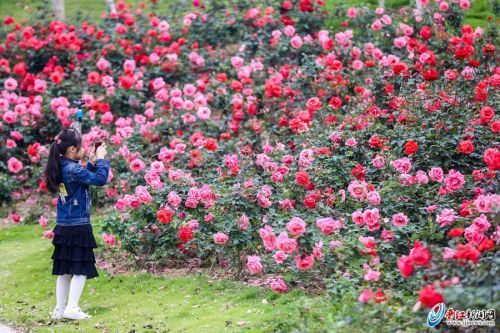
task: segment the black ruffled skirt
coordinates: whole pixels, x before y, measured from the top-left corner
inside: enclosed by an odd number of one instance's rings
[[[98,273],[95,264],[95,258],[93,250],[97,245],[93,233],[92,224],[82,224],[84,225],[66,226],[57,226],[53,229],[54,235],[52,242],[55,248],[52,256],[53,264],[52,275],[62,275],[66,274],[75,275],[86,275],[87,279],[97,277]]]

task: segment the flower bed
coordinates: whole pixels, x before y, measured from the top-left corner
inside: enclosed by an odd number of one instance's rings
[[[500,166],[498,103],[499,77],[496,28],[473,28],[461,24],[461,11],[468,8],[468,1],[425,4],[422,14],[406,7],[396,12],[348,8],[340,31],[323,30],[323,20],[328,17],[321,1],[278,1],[267,7],[260,2],[238,2],[222,11],[224,4],[209,4],[186,11],[184,16],[166,17],[129,10],[119,2],[119,13],[97,27],[87,22],[71,27],[55,22],[23,27],[5,19],[0,35],[0,78],[4,88],[0,102],[1,173],[10,175],[2,195],[14,191],[13,199],[22,198],[21,186],[45,192],[40,166],[47,154],[47,142],[63,126],[69,125],[75,112],[69,101],[81,97],[85,100],[84,145],[88,149],[95,140],[108,140],[112,153],[112,172],[104,196],[94,192],[95,203],[115,205],[116,211],[106,218],[104,241],[113,246],[117,236],[123,249],[161,263],[174,258],[186,262],[195,258],[256,274],[263,272],[283,275],[269,284],[276,292],[288,291],[290,283],[318,281],[333,293],[352,293],[362,302],[401,302],[410,294],[417,305],[429,308],[443,301],[461,306],[492,306],[497,300],[490,291],[498,287],[494,277],[498,266],[494,259],[499,245],[497,177]]]

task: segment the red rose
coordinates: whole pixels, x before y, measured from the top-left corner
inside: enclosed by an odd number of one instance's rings
[[[37,156],[38,154],[38,148],[40,147],[40,143],[36,142],[36,143],[29,145],[28,150],[28,155],[33,156]]]
[[[157,218],[160,223],[165,224],[169,223],[174,215],[174,211],[165,207],[164,207],[157,211]]]
[[[88,73],[87,80],[89,84],[89,85],[93,85],[100,84],[101,82],[101,77],[99,73],[95,71],[91,71],[93,72]]]
[[[216,140],[212,138],[209,138],[205,141],[204,146],[207,150],[213,151],[216,151],[218,148],[217,142]]]
[[[291,2],[289,1],[284,1],[282,5],[282,8],[286,11],[290,10],[290,8],[291,10],[293,6]]]
[[[484,152],[483,159],[484,161],[487,166],[494,171],[500,169],[500,150],[496,148],[489,148]]]
[[[375,303],[380,303],[388,300],[388,296],[383,294],[383,293],[381,289],[378,289],[376,296],[375,294],[374,297]]]
[[[489,123],[494,116],[495,114],[493,108],[492,108],[488,106],[483,106],[480,111],[480,119],[482,124],[486,124]]]
[[[411,155],[417,152],[418,148],[418,143],[413,140],[409,140],[405,145],[405,152],[407,155]]]
[[[419,266],[423,266],[427,265],[430,261],[431,260],[431,256],[429,251],[428,248],[424,248],[420,242],[416,241],[413,249],[411,249],[410,253],[410,257],[414,264],[418,265]]]
[[[356,167],[351,170],[351,174],[358,179],[362,179],[365,177],[366,173],[364,168],[363,165],[359,164],[357,164]]]
[[[329,102],[329,106],[334,109],[341,107],[342,103],[342,99],[336,96],[332,96]]]
[[[42,179],[39,183],[39,187],[40,191],[44,192],[48,191],[47,190],[46,182],[43,180]]]
[[[477,263],[480,256],[480,253],[475,247],[468,245],[457,244],[457,249],[455,253],[454,258],[459,259],[458,262],[461,264],[465,264],[468,262],[466,261],[471,261],[475,263]]]
[[[452,238],[459,237],[463,234],[464,230],[463,228],[454,228],[450,230],[448,235]]]
[[[473,152],[474,150],[474,146],[471,140],[464,140],[466,141],[461,141],[458,146],[458,149],[464,154],[469,154]]]
[[[296,184],[303,186],[306,186],[309,182],[308,174],[305,172],[296,172],[295,175],[295,180]]]
[[[377,148],[381,147],[382,143],[382,141],[378,135],[374,135],[369,139],[369,143],[368,141],[370,147],[373,148],[377,147]]]
[[[311,209],[316,207],[316,200],[317,200],[316,196],[312,195],[308,196],[307,195],[304,199],[304,204],[306,207]]]
[[[397,266],[401,273],[404,277],[408,277],[412,275],[414,268],[411,258],[407,256],[403,256],[398,259],[398,261]]]
[[[222,82],[227,82],[227,74],[225,73],[220,73],[216,75],[216,80]]]
[[[497,133],[500,132],[500,121],[495,121],[490,124],[490,128],[493,133]]]
[[[179,229],[178,234],[179,238],[184,242],[190,241],[193,237],[193,235],[191,229],[187,226],[183,226]]]
[[[424,26],[420,31],[420,36],[421,36],[423,40],[427,40],[431,37],[432,33],[432,29],[428,26]]]
[[[477,250],[479,250],[481,252],[492,250],[494,248],[494,244],[492,240],[487,238],[483,240],[477,248]]]
[[[5,17],[4,21],[3,21],[5,25],[9,25],[13,23],[14,23],[14,18],[10,16],[6,16],[8,17]]]
[[[430,285],[428,285],[423,287],[420,291],[419,296],[419,300],[422,304],[428,308],[432,308],[433,307],[437,304],[445,302],[443,297],[440,293],[436,292],[434,286]]]
[[[306,103],[307,108],[310,110],[315,111],[321,108],[321,102],[319,98],[317,97],[312,97],[314,98],[310,98]]]
[[[439,76],[438,72],[433,68],[428,69],[430,70],[425,71],[424,70],[422,74],[424,78],[424,79],[428,81],[432,81],[436,80]]]
[[[482,52],[488,55],[491,55],[495,53],[496,49],[494,45],[489,43],[484,46],[482,51],[484,51]]]

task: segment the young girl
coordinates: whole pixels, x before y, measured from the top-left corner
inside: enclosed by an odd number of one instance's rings
[[[63,129],[55,138],[50,148],[49,158],[45,170],[45,178],[48,190],[53,193],[58,193],[56,226],[53,231],[55,235],[52,241],[55,248],[52,256],[53,262],[52,275],[58,275],[56,285],[56,294],[57,304],[52,315],[53,319],[65,318],[78,320],[92,317],[82,311],[78,306],[79,299],[85,284],[86,278],[93,278],[99,276],[95,267],[95,260],[93,249],[97,247],[90,222],[90,211],[91,201],[89,185],[105,186],[109,173],[110,161],[105,159],[107,153],[105,144],[91,151],[86,168],[80,165],[79,161],[83,158],[84,153],[81,134],[74,128]],[[66,307],[66,297],[68,297],[68,302]]]

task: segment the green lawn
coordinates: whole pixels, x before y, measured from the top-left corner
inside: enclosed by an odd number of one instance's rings
[[[75,17],[78,11],[81,10],[83,14],[98,20],[102,12],[106,12],[106,7],[105,0],[66,0],[65,4],[68,21]],[[0,0],[0,17],[8,15],[14,16],[18,20],[25,18],[32,14],[36,5],[43,2],[43,0]],[[467,13],[466,22],[474,26],[480,25],[485,27],[489,15],[495,18],[493,11],[494,4],[498,5],[498,0],[471,0],[471,8]],[[358,6],[362,4],[368,4],[375,9],[377,4],[377,0],[349,0],[345,1],[339,0],[326,0],[327,8],[331,11],[337,6],[341,4],[346,4],[354,6]],[[190,3],[190,0],[158,0],[159,13],[169,10],[170,3]],[[396,8],[410,4],[409,0],[386,0],[386,7],[391,8]],[[127,0],[126,3],[132,5],[135,9],[139,3],[144,2],[149,5],[149,0]]]
[[[110,277],[101,269],[99,278],[88,280],[81,298],[80,306],[94,316],[88,321],[51,323],[50,314],[55,304],[55,276],[51,275],[51,256],[53,248],[49,240],[41,238],[42,232],[40,226],[25,225],[0,229],[0,321],[40,332],[130,332],[134,330],[138,332],[237,332],[241,331],[264,332],[266,329],[256,327],[266,322],[273,322],[276,317],[286,321],[286,316],[295,312],[306,302],[312,304],[323,304],[321,297],[309,297],[304,301],[304,297],[298,290],[285,294],[277,294],[267,289],[252,287],[226,280],[211,281],[208,277],[202,275],[174,278],[165,278],[144,274],[134,274]],[[99,234],[97,225],[94,230],[95,235]],[[246,322],[244,326],[237,325],[242,321]]]

